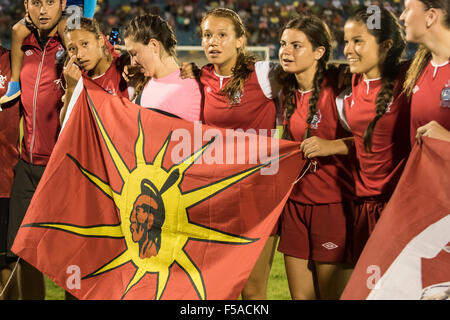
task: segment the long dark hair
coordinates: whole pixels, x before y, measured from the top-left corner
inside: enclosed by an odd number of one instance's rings
[[[379,7],[380,11],[380,24],[381,28],[367,28],[369,33],[375,37],[380,49],[383,42],[387,40],[392,40],[392,46],[387,53],[385,60],[380,62],[380,71],[382,79],[382,87],[376,99],[376,116],[369,124],[364,134],[364,145],[367,152],[371,152],[373,131],[378,120],[386,113],[388,106],[391,101],[395,84],[397,77],[398,69],[402,55],[406,46],[406,42],[400,25],[398,19],[389,11],[383,7]],[[366,7],[361,7],[348,19],[350,20],[364,23],[367,27],[368,20],[372,17],[373,13]]]
[[[222,90],[222,94],[228,98],[231,104],[236,104],[244,86],[245,81],[252,71],[252,67],[258,59],[253,55],[248,53],[245,49],[245,41],[243,46],[238,49],[238,53],[236,63],[232,71],[232,78],[225,86]],[[223,8],[217,8],[208,12],[203,18],[201,24],[202,25],[208,17],[212,16],[216,17],[229,19],[233,25],[236,38],[244,37],[246,42],[246,30],[242,21],[238,14],[231,9]]]
[[[321,90],[321,86],[327,69],[327,63],[331,57],[332,47],[332,37],[329,28],[322,20],[315,16],[307,15],[302,15],[289,21],[282,30],[281,35],[287,29],[294,29],[304,32],[312,46],[313,50],[321,46],[325,47],[325,51],[322,57],[318,60],[317,69],[313,81],[313,89],[312,94],[309,100],[309,110],[308,117],[306,122],[310,125],[317,111],[317,102],[319,98]],[[280,81],[285,84],[285,123],[290,119],[296,108],[296,92],[298,85],[294,74],[284,73],[280,73],[281,78]],[[290,133],[287,124],[285,124],[283,132],[283,138],[290,139]],[[310,137],[310,129],[308,125],[305,134],[305,139]]]
[[[408,70],[405,82],[403,87],[405,92],[407,96],[411,96],[416,83],[420,75],[430,60],[431,58],[431,52],[427,48],[420,44],[419,47],[410,66]],[[439,9],[443,11],[445,17],[444,24],[447,29],[450,29],[450,1],[446,0],[417,0],[424,4],[426,11],[432,8]]]

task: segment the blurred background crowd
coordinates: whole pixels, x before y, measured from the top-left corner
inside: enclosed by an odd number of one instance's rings
[[[151,13],[158,14],[169,22],[175,30],[179,45],[200,45],[200,39],[199,26],[204,13],[217,7],[227,7],[239,13],[248,30],[248,46],[269,46],[271,59],[277,59],[277,53],[279,46],[279,32],[283,25],[294,15],[300,13],[313,13],[323,19],[329,26],[334,37],[334,59],[338,60],[345,59],[343,55],[343,26],[349,14],[360,4],[369,5],[382,5],[399,16],[403,9],[403,0],[387,0],[383,1],[375,0],[276,0],[188,0],[99,0],[95,17],[100,23],[106,35],[112,27],[124,25],[127,21],[138,15],[145,13]],[[0,24],[1,44],[5,47],[10,47],[12,25],[24,16],[23,1],[11,0],[0,0]],[[405,58],[411,58],[416,48],[412,45],[408,45]]]

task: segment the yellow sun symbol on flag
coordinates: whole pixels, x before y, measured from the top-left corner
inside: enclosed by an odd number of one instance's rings
[[[161,299],[170,276],[169,269],[174,262],[178,263],[190,279],[200,299],[206,299],[206,291],[201,272],[183,249],[189,240],[198,240],[239,245],[249,244],[259,240],[234,235],[189,222],[187,209],[219,193],[232,185],[267,166],[270,162],[261,164],[215,182],[193,190],[182,192],[180,187],[184,174],[195,161],[213,143],[213,139],[181,162],[174,164],[167,170],[162,166],[170,140],[170,133],[151,163],[146,162],[144,155],[145,144],[143,130],[139,112],[138,121],[139,132],[134,147],[136,167],[130,171],[106,131],[89,96],[87,97],[96,122],[112,159],[123,182],[122,190],[118,193],[108,184],[82,166],[75,158],[69,155],[83,175],[106,195],[113,200],[120,214],[120,225],[77,226],[60,223],[34,223],[24,226],[56,229],[84,237],[99,237],[125,239],[126,250],[95,271],[83,278],[84,279],[97,276],[131,262],[136,266],[136,270],[123,293],[122,298],[148,273],[157,274],[157,285],[155,299]]]

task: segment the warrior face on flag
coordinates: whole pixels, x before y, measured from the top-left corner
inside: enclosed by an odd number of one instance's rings
[[[152,182],[146,179],[141,182],[141,193],[134,203],[132,212],[130,216],[130,229],[133,241],[139,243],[139,255],[141,259],[148,258],[152,256],[156,256],[159,251],[161,244],[161,228],[164,223],[165,217],[164,206],[163,201],[156,188]]]

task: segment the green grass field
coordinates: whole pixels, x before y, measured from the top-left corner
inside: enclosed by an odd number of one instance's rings
[[[289,300],[290,296],[285,272],[284,265],[283,255],[277,251],[276,251],[270,276],[268,287],[268,300]],[[63,300],[65,297],[63,288],[62,289],[46,277],[46,300]]]

